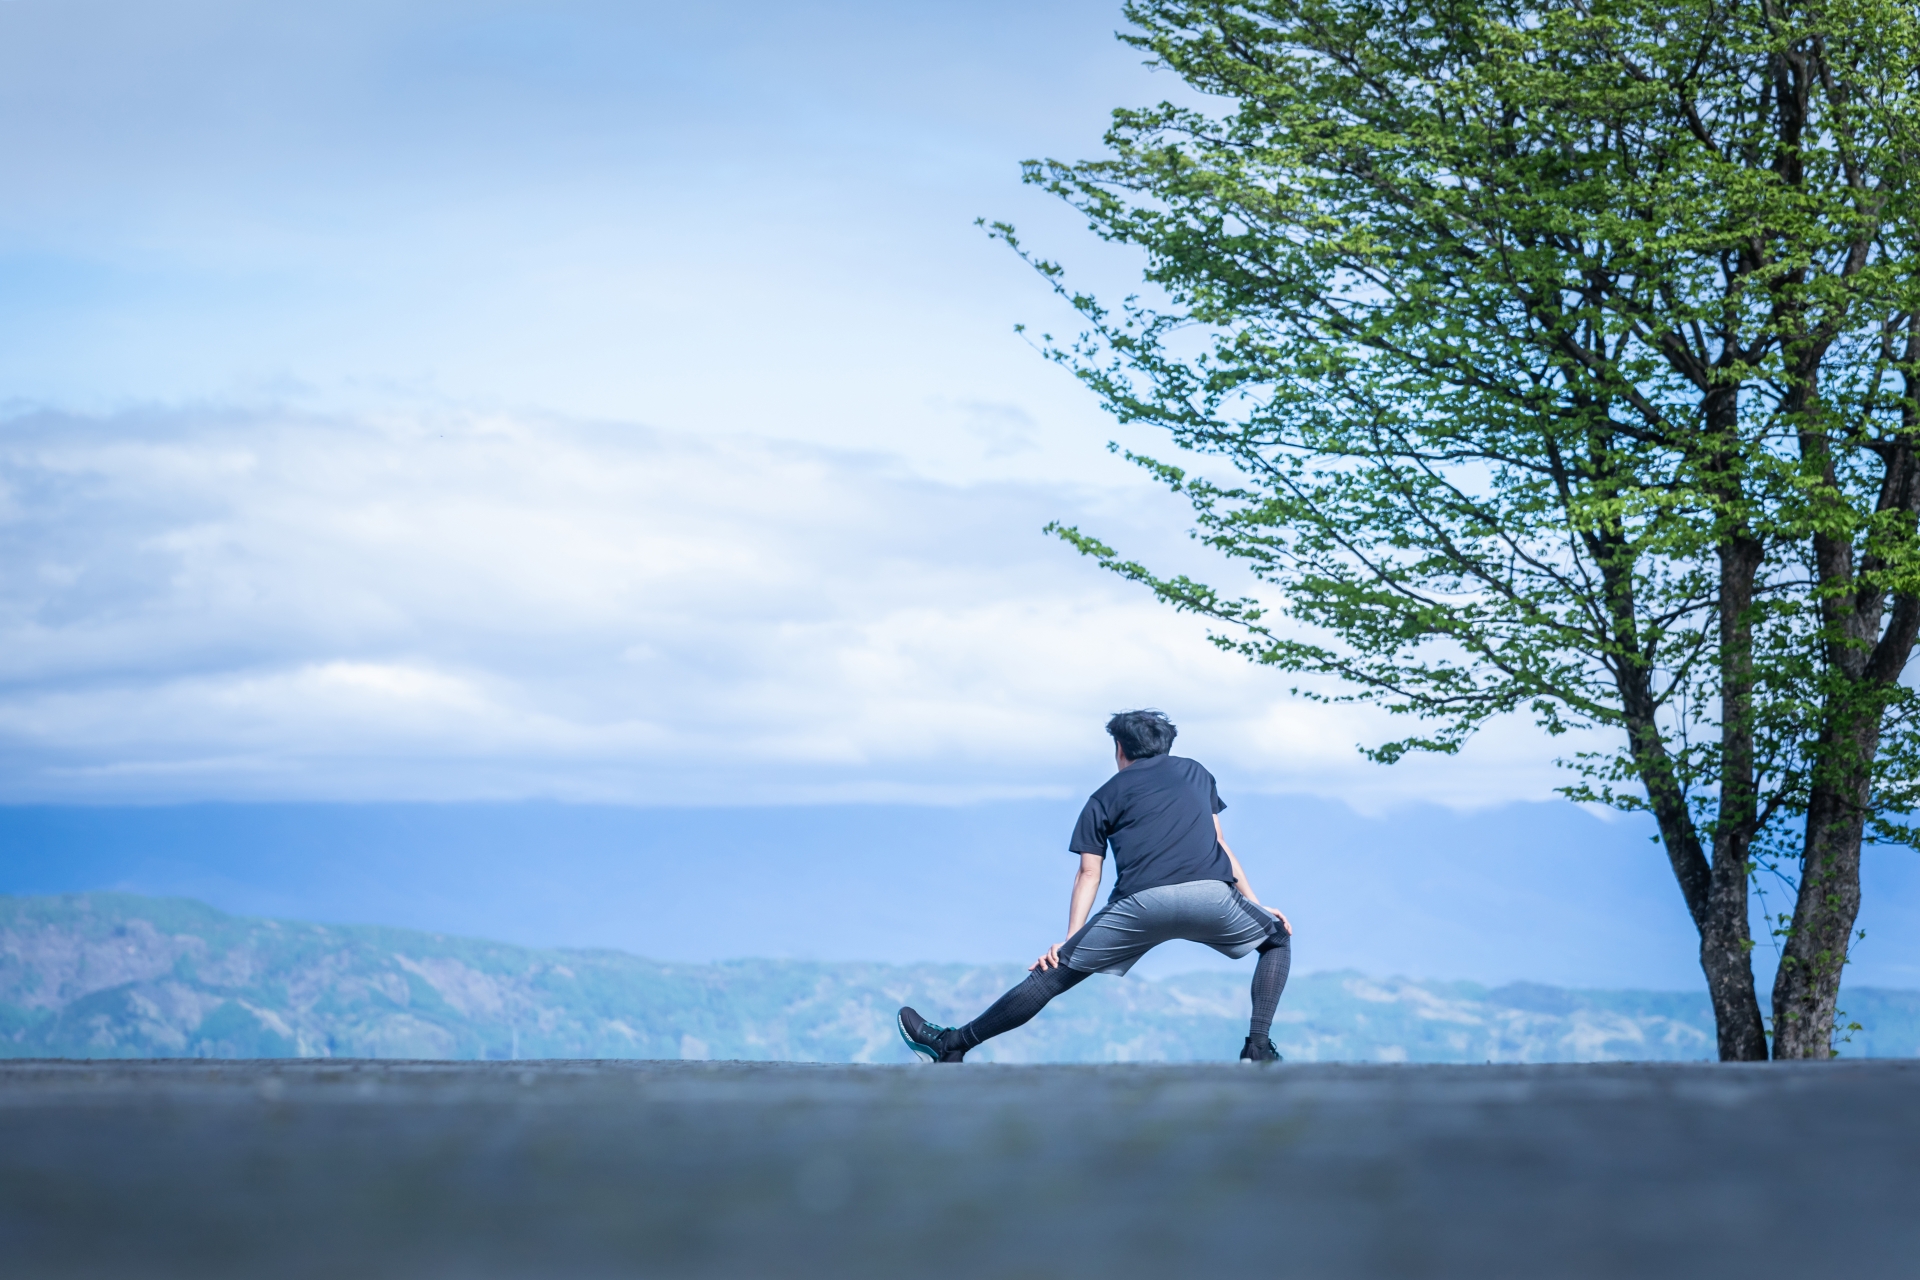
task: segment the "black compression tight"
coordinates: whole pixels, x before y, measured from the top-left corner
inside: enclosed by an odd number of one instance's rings
[[[1290,936],[1283,936],[1261,946],[1251,988],[1252,1010],[1250,1034],[1257,1042],[1268,1037],[1275,1011],[1289,975],[1291,959]]]
[[[1035,969],[1020,983],[1011,989],[974,1020],[950,1033],[957,1038],[957,1047],[968,1051],[987,1039],[1017,1028],[1032,1019],[1051,999],[1076,985],[1090,975],[1059,964],[1051,968]]]

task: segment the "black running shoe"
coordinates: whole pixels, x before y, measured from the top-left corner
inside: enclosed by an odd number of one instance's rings
[[[1279,1062],[1283,1060],[1270,1038],[1262,1037],[1258,1042],[1249,1034],[1239,1056],[1240,1060],[1252,1063],[1270,1063]]]
[[[931,1062],[959,1062],[964,1060],[965,1050],[948,1048],[945,1034],[952,1029],[927,1022],[912,1007],[902,1007],[897,1016],[897,1025],[902,1038],[910,1049]]]

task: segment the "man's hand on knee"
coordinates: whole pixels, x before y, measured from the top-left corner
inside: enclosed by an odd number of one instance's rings
[[[1060,964],[1059,953],[1065,942],[1054,944],[1029,967],[1029,971],[1050,969],[1056,967]]]

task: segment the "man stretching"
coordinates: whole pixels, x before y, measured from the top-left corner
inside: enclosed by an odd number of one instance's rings
[[[1178,730],[1162,712],[1144,710],[1116,713],[1105,727],[1114,740],[1117,773],[1091,796],[1077,822],[1069,849],[1081,856],[1072,892],[1067,941],[1053,945],[1030,968],[1029,976],[971,1022],[955,1029],[930,1024],[909,1006],[898,1011],[898,1029],[910,1048],[932,1062],[957,1062],[983,1041],[1025,1024],[1055,997],[1094,973],[1125,974],[1142,955],[1160,943],[1177,938],[1202,943],[1232,958],[1259,951],[1252,987],[1252,1020],[1240,1059],[1261,1064],[1281,1059],[1270,1038],[1271,1022],[1290,969],[1290,924],[1281,912],[1262,906],[1221,832],[1217,815],[1223,808],[1212,776],[1198,762],[1167,754]],[[1088,921],[1111,844],[1118,875],[1108,905]]]

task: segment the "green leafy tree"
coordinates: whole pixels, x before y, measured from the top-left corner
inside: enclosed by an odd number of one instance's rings
[[[1029,163],[1026,177],[1072,203],[1102,238],[1144,250],[1148,295],[1109,305],[1069,289],[1057,264],[1029,257],[1080,310],[1087,331],[1050,348],[1123,420],[1164,427],[1177,448],[1217,460],[1204,469],[1129,454],[1193,505],[1199,536],[1265,584],[1245,598],[1135,563],[1080,529],[1056,532],[1173,605],[1215,621],[1215,643],[1309,680],[1320,696],[1371,701],[1412,718],[1415,732],[1369,750],[1384,763],[1412,750],[1451,752],[1492,717],[1527,713],[1551,734],[1592,728],[1618,747],[1572,754],[1570,797],[1650,812],[1695,926],[1724,1059],[1765,1059],[1769,1038],[1752,975],[1748,893],[1757,875],[1786,880],[1794,909],[1771,920],[1783,950],[1771,1001],[1774,1057],[1828,1056],[1842,968],[1854,937],[1863,841],[1912,842],[1916,701],[1900,680],[1920,629],[1920,428],[1920,18],[1910,0],[1257,0],[1133,0],[1127,39],[1196,90],[1187,103],[1116,112],[1098,160]]]

